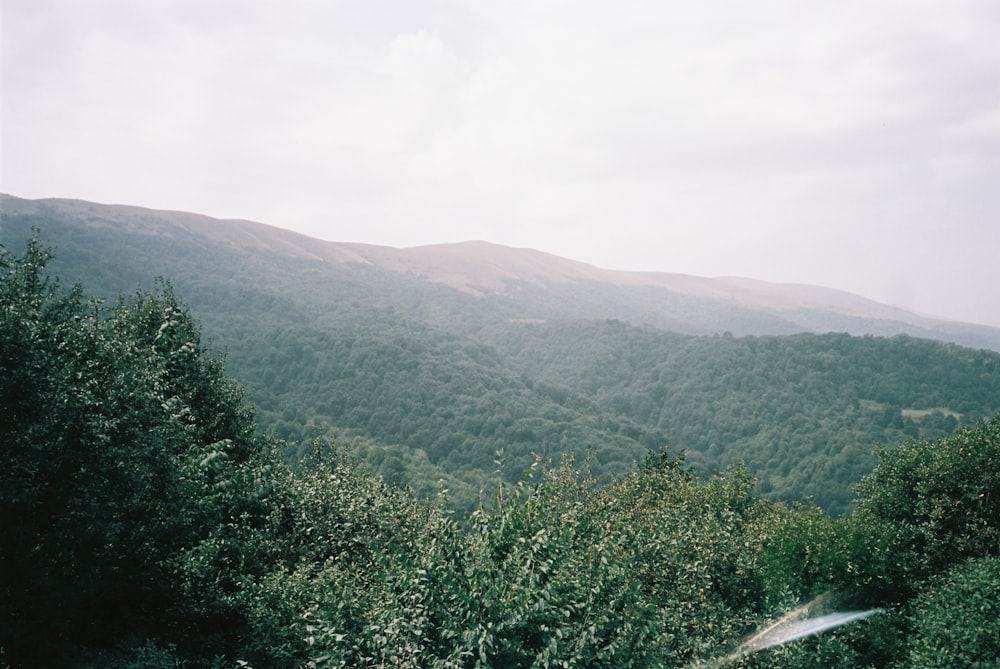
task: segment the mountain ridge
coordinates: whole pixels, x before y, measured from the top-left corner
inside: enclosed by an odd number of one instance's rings
[[[264,223],[237,219],[221,219],[188,212],[150,209],[131,205],[109,205],[63,198],[31,200],[4,194],[0,200],[0,211],[7,216],[61,217],[80,225],[157,238],[185,236],[202,239],[240,253],[254,255],[265,253],[296,261],[311,262],[342,269],[367,268],[393,274],[397,279],[446,287],[475,298],[505,300],[514,316],[535,319],[576,317],[618,319],[636,324],[696,334],[781,334],[834,331],[887,336],[905,334],[1000,351],[1000,328],[954,321],[922,315],[838,289],[806,284],[769,282],[747,277],[705,277],[678,273],[612,270],[529,248],[517,248],[480,240],[399,248],[365,243],[326,241]]]

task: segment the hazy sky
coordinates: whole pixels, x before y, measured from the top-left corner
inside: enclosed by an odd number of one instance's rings
[[[683,0],[41,0],[1,0],[0,191],[27,198],[68,197],[257,220],[325,239],[403,246],[477,239],[538,249],[609,268],[742,276],[839,288],[933,315],[1000,326],[1000,2],[993,0]]]

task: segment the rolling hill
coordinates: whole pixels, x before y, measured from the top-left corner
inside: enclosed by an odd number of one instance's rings
[[[57,199],[27,200],[3,194],[0,205],[5,219],[3,237],[14,241],[24,237],[26,229],[35,224],[61,252],[60,262],[71,275],[85,264],[89,279],[95,270],[139,284],[158,274],[178,282],[189,268],[228,284],[227,277],[240,277],[239,285],[268,294],[288,292],[289,285],[347,288],[351,296],[424,320],[446,325],[530,319],[612,319],[690,334],[768,335],[802,332],[888,335],[905,334],[1000,351],[1000,329],[929,318],[845,292],[816,286],[771,283],[738,277],[707,278],[680,274],[613,271],[529,249],[512,248],[480,241],[399,249],[364,244],[321,241],[260,223],[215,219],[195,214]],[[114,293],[123,285],[93,286]],[[243,279],[243,271],[257,271],[256,278]]]
[[[65,282],[82,282],[88,293],[111,300],[165,278],[202,324],[206,343],[220,354],[258,407],[260,426],[288,440],[290,454],[301,452],[312,435],[331,435],[388,479],[430,495],[443,479],[458,506],[469,508],[494,479],[498,450],[508,477],[516,478],[537,456],[555,460],[566,452],[587,460],[597,477],[622,474],[651,448],[684,449],[692,466],[709,473],[744,460],[766,494],[783,499],[810,497],[835,514],[850,509],[852,485],[874,465],[874,449],[913,436],[940,436],[1000,410],[1000,354],[1000,329],[930,319],[837,290],[743,279],[612,271],[528,249],[516,249],[478,241],[403,249],[316,240],[260,223],[220,220],[194,214],[66,200],[29,200],[4,195],[0,201],[0,243],[16,254],[33,232],[56,250],[50,270]]]

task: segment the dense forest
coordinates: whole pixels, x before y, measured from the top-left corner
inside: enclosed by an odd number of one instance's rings
[[[1000,355],[902,335],[891,338],[838,334],[759,337],[694,337],[606,322],[510,326],[490,340],[512,365],[547,383],[578,389],[603,411],[622,416],[645,428],[669,436],[670,445],[688,451],[690,460],[712,473],[742,460],[760,481],[758,492],[784,500],[810,497],[827,511],[838,514],[849,511],[855,483],[874,466],[876,446],[897,443],[908,437],[939,438],[949,435],[959,424],[970,425],[1000,409]]]
[[[530,346],[537,329],[509,328],[476,345],[455,348],[445,339],[401,340],[389,332],[344,348],[349,332],[312,331],[300,349],[261,366],[261,386],[278,387],[283,368],[301,376],[314,367],[305,343],[361,358],[348,369],[389,382],[370,386],[374,394],[428,372],[455,386],[455,416],[484,412],[477,430],[540,449],[548,427],[512,413],[488,426],[497,407],[540,401],[553,422],[562,423],[583,402],[591,418],[541,457],[584,439],[583,458],[537,459],[512,474],[506,452],[497,454],[490,497],[469,514],[456,513],[444,487],[426,502],[370,473],[317,425],[306,454],[290,463],[284,443],[257,424],[255,408],[204,342],[192,314],[166,282],[106,305],[47,277],[50,254],[34,239],[20,256],[0,250],[0,663],[18,667],[567,667],[980,667],[1000,664],[1000,415],[984,415],[997,364],[990,354],[906,339],[881,349],[884,340],[842,337],[677,339],[609,323],[580,325],[563,344],[604,346],[586,328],[617,328],[619,346],[601,351],[599,366],[568,364],[552,344]],[[640,400],[646,389],[681,370],[672,357],[717,342],[712,353],[731,356],[687,379],[699,394],[713,391],[706,379],[733,368],[733,378],[716,380],[715,392],[735,388],[743,400],[759,392],[754,380],[781,359],[790,398],[814,386],[836,403],[832,388],[853,382],[839,349],[867,346],[878,384],[859,389],[847,410],[913,436],[883,449],[859,486],[852,510],[837,519],[808,504],[787,506],[756,495],[752,474],[741,464],[701,477],[679,452],[649,447],[635,468],[593,470],[605,439],[628,437],[641,446],[671,424]],[[833,631],[764,649],[741,640],[804,604],[811,615],[839,609],[869,610],[875,615]],[[921,354],[943,381],[973,384],[968,396],[939,391],[902,360]],[[516,348],[530,377],[496,361],[505,346]],[[442,397],[406,394],[410,402],[446,411]],[[448,436],[427,434],[425,448],[449,448]],[[900,389],[923,383],[929,387],[899,400]],[[741,422],[720,419],[719,440]],[[420,434],[417,422],[390,439]],[[341,403],[335,388],[316,402]],[[746,369],[735,361],[749,357],[764,366]]]
[[[5,245],[22,248],[37,225],[40,238],[57,245],[52,270],[71,282],[82,282],[91,294],[111,302],[137,289],[156,290],[154,276],[167,277],[203,328],[205,340],[225,359],[227,370],[257,409],[257,427],[280,438],[290,463],[307,453],[314,438],[327,438],[392,484],[412,488],[421,500],[431,500],[443,480],[452,507],[464,514],[476,509],[495,484],[496,452],[503,449],[507,482],[513,484],[538,456],[553,463],[569,452],[602,483],[633,470],[650,448],[684,452],[687,465],[706,478],[742,462],[756,482],[755,493],[776,501],[810,500],[835,517],[851,512],[855,484],[876,465],[875,450],[914,437],[938,439],[1000,411],[1000,353],[903,335],[884,337],[841,334],[701,335],[600,318],[594,304],[638,299],[620,292],[587,302],[609,288],[587,283],[554,293],[524,282],[503,293],[475,294],[371,265],[329,263],[313,255],[285,252],[286,237],[244,246],[201,233],[218,228],[255,240],[274,230],[186,215],[66,202],[0,212]],[[755,328],[764,316],[749,309],[718,321],[699,320],[707,306],[684,302],[677,313],[703,323]]]
[[[262,410],[262,424],[286,440],[303,442],[322,425],[333,425],[383,445],[405,445],[406,449],[381,446],[381,460],[372,448],[368,461],[386,478],[421,488],[443,476],[462,490],[461,509],[475,505],[469,481],[480,487],[493,468],[494,452],[504,448],[512,474],[522,471],[538,456],[556,459],[567,451],[588,462],[597,478],[624,475],[650,449],[665,445],[688,453],[688,463],[707,476],[742,461],[759,481],[758,491],[778,500],[810,498],[833,515],[849,512],[855,483],[875,465],[875,449],[910,437],[943,438],[960,425],[970,425],[1000,409],[1000,354],[900,336],[896,338],[856,337],[840,334],[769,337],[713,337],[680,335],[612,322],[511,324],[470,339],[419,326],[367,328],[334,324],[266,331],[229,355],[229,365]],[[411,452],[408,463],[400,450]]]

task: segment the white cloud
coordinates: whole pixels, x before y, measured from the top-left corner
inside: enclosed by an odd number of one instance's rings
[[[1000,5],[986,0],[808,3],[779,0],[682,2],[523,0],[348,0],[275,3],[238,1],[3,0],[2,190],[29,197],[69,196],[253,218],[327,237],[401,245],[479,238],[539,248],[603,265],[824,283],[882,298],[900,294],[929,311],[971,318],[978,309],[1000,324],[982,275],[960,270],[1000,244],[994,224],[1000,203],[994,184],[1000,132]],[[948,272],[920,271],[931,260]]]

